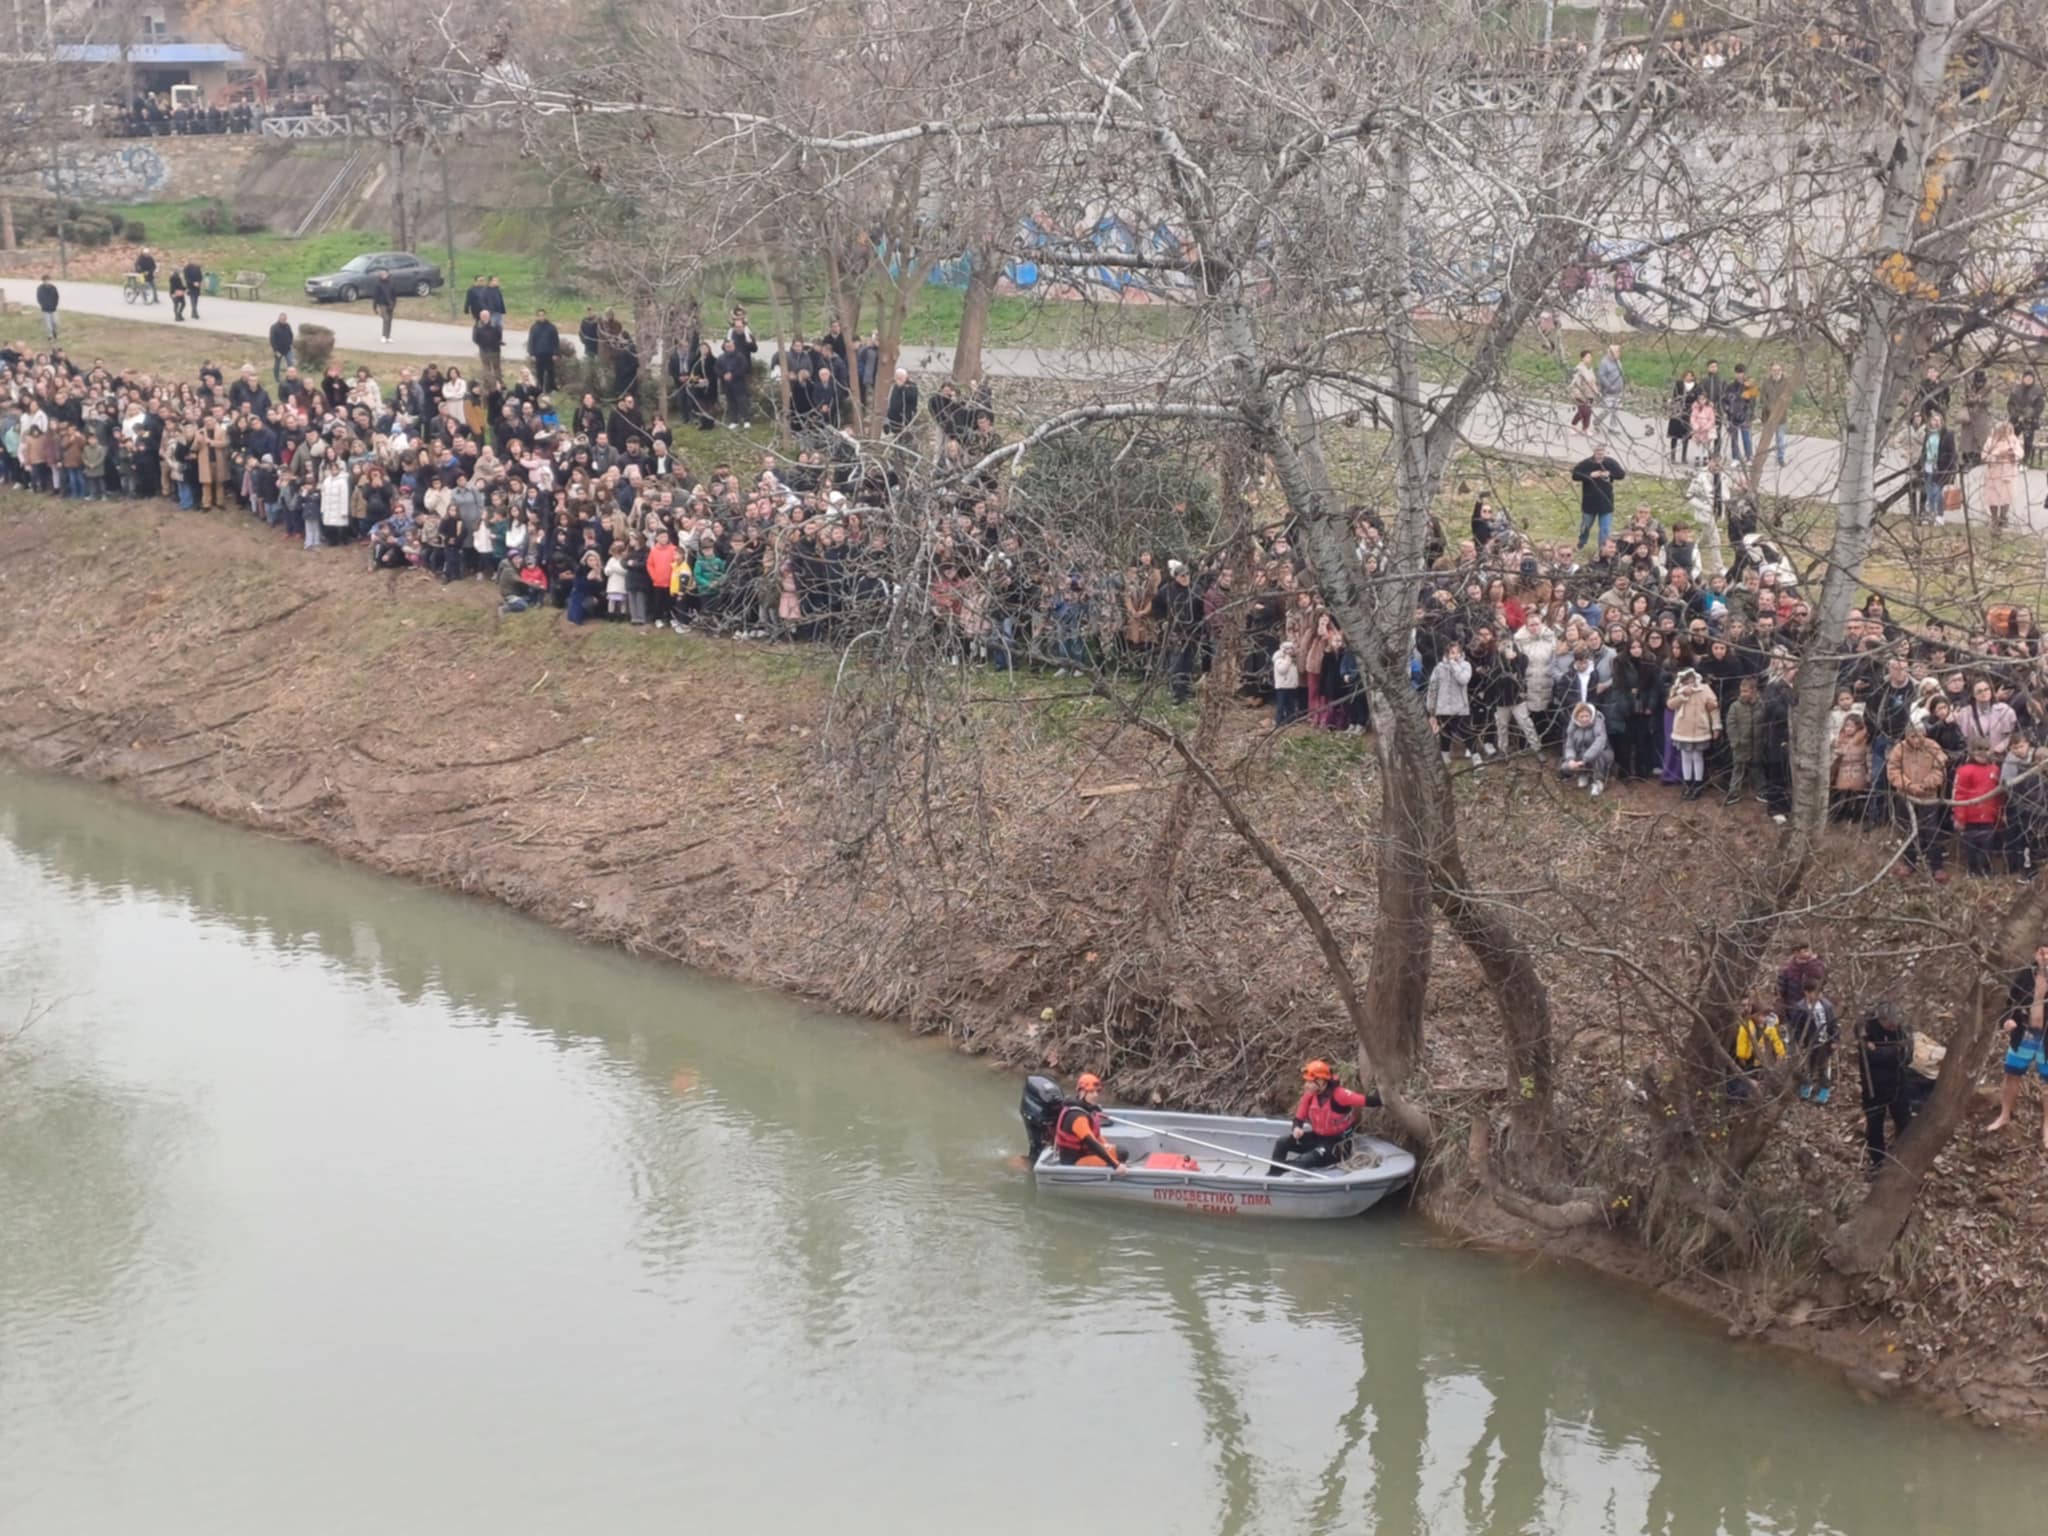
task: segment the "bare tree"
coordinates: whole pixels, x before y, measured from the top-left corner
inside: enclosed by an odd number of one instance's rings
[[[1162,676],[1089,676],[1089,693],[1180,761],[1184,778],[1160,822],[1155,866],[1173,880],[1193,805],[1206,796],[1296,904],[1358,1034],[1361,1057],[1419,1141],[1437,1130],[1422,1067],[1438,922],[1462,946],[1494,996],[1504,1070],[1479,1140],[1507,1197],[1539,1217],[1596,1220],[1606,1209],[1559,1113],[1561,1045],[1544,956],[1597,952],[1580,933],[1533,918],[1467,848],[1455,781],[1408,673],[1419,599],[1441,577],[1432,521],[1449,476],[1499,420],[1553,408],[1515,395],[1514,353],[1592,241],[1617,234],[1734,263],[1755,280],[1740,298],[1688,310],[1690,323],[1788,339],[1845,382],[1833,511],[1809,551],[1819,589],[1792,716],[1797,811],[1760,867],[1743,871],[1729,915],[1700,925],[1697,988],[1642,986],[1678,1024],[1675,1075],[1647,1089],[1680,1124],[1661,1140],[1672,1195],[1733,1244],[1746,1173],[1770,1144],[1780,1101],[1730,1108],[1719,1091],[1742,998],[1786,916],[1841,913],[1868,896],[1854,879],[1809,888],[1824,844],[1831,678],[1870,566],[1905,377],[1928,350],[1981,358],[2024,286],[1989,255],[2039,181],[2036,78],[2015,6],[1770,7],[1733,31],[1743,48],[1717,66],[1678,46],[1679,8],[1659,5],[1618,69],[1620,6],[1607,3],[1570,66],[1504,53],[1476,8],[1454,7],[1420,28],[1409,14],[1333,2],[1271,11],[1019,2],[980,17],[981,39],[913,0],[808,11],[771,71],[748,52],[746,23],[707,6],[663,12],[625,46],[521,63],[532,120],[628,196],[673,205],[705,267],[773,249],[819,265],[832,308],[852,332],[878,280],[887,335],[932,261],[972,247],[976,272],[992,273],[1024,204],[1075,228],[1092,211],[1169,220],[1187,236],[1181,252],[1043,250],[1045,265],[1157,271],[1187,286],[1187,338],[1059,391],[1005,444],[913,434],[852,473],[865,512],[887,523],[891,562],[843,672],[886,679],[877,695],[839,714],[846,845],[936,834],[929,808],[967,685],[944,653],[991,642],[979,619],[932,611],[934,580],[986,601],[988,572],[962,569],[948,524],[963,496],[1009,505],[1066,440],[1177,453],[1234,487],[1265,473],[1318,593],[1359,652],[1375,721],[1377,803],[1366,842],[1379,898],[1362,987],[1346,942],[1242,800],[1208,699],[1190,728],[1161,701]],[[1800,122],[1719,167],[1700,145],[1789,89],[1887,125],[1879,143]],[[1115,565],[1129,551],[1114,528],[1070,505],[1033,524],[1049,546]],[[1188,531],[1181,547],[1228,564],[1246,523],[1221,514]],[[1367,474],[1331,469],[1373,419]],[[457,73],[486,66],[457,45]],[[924,808],[899,824],[898,796]]]

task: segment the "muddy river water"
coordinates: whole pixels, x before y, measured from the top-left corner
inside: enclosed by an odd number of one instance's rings
[[[1846,1390],[1586,1276],[1450,1249],[1399,1211],[1295,1229],[1039,1201],[1016,1171],[1015,1080],[901,1033],[572,943],[490,907],[417,890],[293,849],[77,787],[0,775],[0,1037],[0,1162],[0,1530],[15,1536],[384,1533],[1018,1533],[1120,1527],[1148,1533],[1907,1532],[2025,1529],[2041,1514],[2043,1452]]]

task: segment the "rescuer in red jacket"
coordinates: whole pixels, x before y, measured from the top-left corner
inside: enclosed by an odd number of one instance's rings
[[[1325,1167],[1342,1161],[1349,1155],[1351,1138],[1358,1125],[1359,1111],[1373,1102],[1373,1098],[1338,1085],[1332,1065],[1320,1059],[1309,1062],[1302,1071],[1306,1087],[1295,1109],[1291,1132],[1277,1140],[1272,1155],[1274,1161],[1308,1169]]]

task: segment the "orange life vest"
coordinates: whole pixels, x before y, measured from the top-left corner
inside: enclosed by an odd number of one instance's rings
[[[1103,1141],[1099,1113],[1082,1104],[1070,1104],[1063,1107],[1056,1122],[1054,1134],[1054,1145],[1059,1152],[1078,1153],[1089,1150]]]
[[[1298,1122],[1305,1122],[1315,1136],[1333,1139],[1341,1137],[1355,1130],[1358,1120],[1357,1110],[1366,1104],[1365,1096],[1338,1085],[1326,1098],[1311,1088],[1305,1091],[1292,1117]]]

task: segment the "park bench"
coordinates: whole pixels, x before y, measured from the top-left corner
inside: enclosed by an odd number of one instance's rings
[[[256,300],[260,299],[263,288],[267,282],[267,274],[258,271],[240,270],[235,273],[233,279],[223,284],[223,289],[228,298]]]

